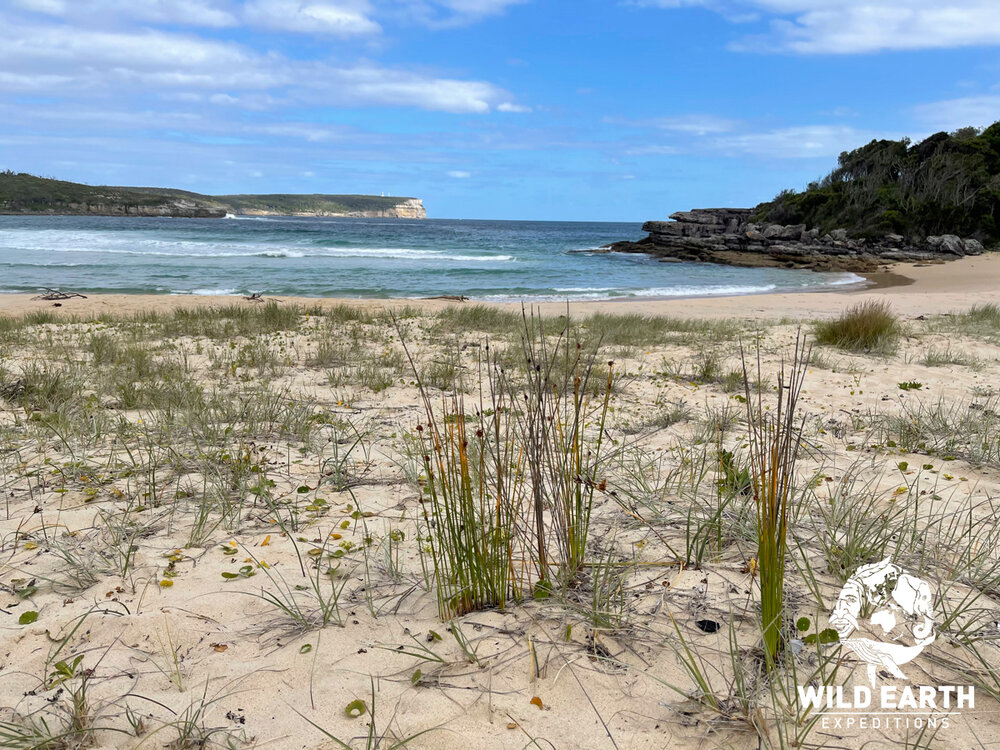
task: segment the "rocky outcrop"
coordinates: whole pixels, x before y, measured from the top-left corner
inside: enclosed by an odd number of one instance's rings
[[[889,262],[943,260],[983,253],[983,245],[974,239],[962,239],[954,235],[932,236],[920,241],[910,241],[899,235],[889,234],[877,241],[850,239],[846,229],[837,229],[823,235],[803,225],[785,225],[751,222],[752,209],[716,208],[677,212],[670,216],[671,221],[648,221],[641,227],[650,235],[636,242],[616,242],[601,249],[611,252],[640,252],[667,259],[716,263],[735,266],[801,268],[823,271],[871,271]]]

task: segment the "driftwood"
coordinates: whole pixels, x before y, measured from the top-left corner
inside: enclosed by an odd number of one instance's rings
[[[79,298],[86,299],[86,296],[75,292],[65,292],[55,289],[42,287],[40,289],[43,293],[30,299],[33,300],[43,300],[47,301],[64,300],[74,298]]]
[[[247,301],[256,302],[262,302],[266,301],[265,297],[263,296],[263,292],[254,292],[247,296],[242,297]],[[273,300],[272,298],[271,302],[280,302],[280,300]]]
[[[459,295],[438,295],[424,298],[430,300],[444,300],[455,301],[462,302],[467,301],[471,298],[465,296]]]

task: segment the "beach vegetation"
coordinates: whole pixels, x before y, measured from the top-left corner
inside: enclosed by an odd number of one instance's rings
[[[978,369],[982,367],[982,360],[978,357],[952,348],[948,346],[942,349],[931,347],[926,350],[919,360],[920,364],[929,367],[939,367],[956,365]]]
[[[817,322],[814,326],[814,338],[818,343],[833,346],[850,351],[889,354],[896,350],[902,331],[902,326],[886,301],[869,300],[848,309],[835,319]]]
[[[513,699],[557,722],[563,707],[546,693],[556,680],[578,680],[582,698],[620,747],[629,736],[610,713],[635,707],[620,692],[621,680],[647,680],[664,710],[707,729],[723,744],[780,747],[822,745],[815,716],[795,701],[795,684],[836,687],[859,675],[839,644],[819,639],[841,586],[859,566],[888,558],[932,584],[938,630],[932,665],[955,684],[974,684],[986,710],[1000,693],[1000,668],[991,642],[1000,577],[997,494],[991,471],[1000,465],[996,362],[983,344],[993,312],[987,307],[908,324],[916,341],[950,339],[934,356],[948,361],[910,375],[926,351],[838,353],[827,371],[788,345],[796,333],[787,321],[755,332],[734,393],[737,322],[711,329],[627,314],[627,326],[606,318],[494,314],[460,304],[392,319],[388,312],[248,302],[179,321],[173,310],[135,315],[0,317],[0,539],[0,589],[6,597],[19,671],[6,676],[19,702],[0,713],[0,745],[61,748],[125,731],[128,743],[235,746],[270,731],[201,687],[206,669],[228,669],[259,683],[299,659],[309,678],[289,685],[288,702],[326,712],[314,740],[393,747],[421,728],[384,712],[403,695],[459,687],[496,706],[500,680],[531,679]],[[369,736],[370,713],[348,719],[341,707],[360,695],[370,710],[367,674],[377,674],[378,724]],[[133,619],[161,613],[146,642],[132,639]],[[98,648],[112,649],[98,676],[90,674]],[[354,666],[334,673],[323,665],[346,656]],[[528,721],[508,707],[512,732]],[[86,675],[85,701],[70,697]]]
[[[781,368],[778,376],[777,401],[766,409],[762,389],[751,392],[749,369],[745,356],[743,361],[748,431],[748,467],[743,471],[727,466],[726,481],[736,492],[752,494],[757,520],[757,561],[759,575],[764,650],[769,671],[784,645],[782,633],[785,604],[785,572],[790,507],[796,487],[796,464],[800,453],[804,420],[798,412],[798,404],[808,367],[809,350],[804,339],[798,338],[796,342],[789,369]],[[761,370],[758,350],[757,372]]]
[[[416,430],[423,454],[423,485],[425,530],[434,567],[440,614],[443,619],[494,606],[503,609],[508,601],[534,595],[544,597],[576,580],[585,562],[590,519],[604,440],[604,425],[611,399],[613,366],[609,362],[602,397],[590,400],[597,352],[586,353],[568,325],[550,342],[540,317],[523,315],[522,349],[525,379],[510,379],[501,363],[487,352],[479,364],[481,397],[475,409],[467,411],[462,382],[455,383],[453,392],[437,410],[418,369],[413,365],[424,406],[425,421]]]

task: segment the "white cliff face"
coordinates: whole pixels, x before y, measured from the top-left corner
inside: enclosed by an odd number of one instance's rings
[[[426,211],[420,199],[407,199],[390,208],[373,210],[340,212],[322,211],[293,212],[289,213],[260,209],[245,208],[239,211],[239,215],[254,216],[274,216],[287,215],[303,217],[337,217],[360,218],[392,218],[415,219],[426,219]]]
[[[396,205],[396,206],[384,215],[388,217],[415,219],[426,219],[426,211],[420,199],[409,199]]]

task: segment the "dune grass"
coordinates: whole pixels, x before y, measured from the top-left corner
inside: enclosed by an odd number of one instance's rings
[[[814,326],[814,339],[818,343],[856,352],[878,353],[886,355],[895,352],[903,329],[888,303],[874,300],[869,300],[849,308],[834,320],[816,322]]]
[[[984,356],[979,391],[959,394],[941,388],[945,370],[922,372],[923,390],[896,393],[890,377],[891,402],[841,416],[824,411],[804,428],[795,406],[806,364],[803,350],[788,352],[785,336],[761,332],[761,363],[747,362],[735,394],[723,344],[740,331],[739,323],[702,323],[631,315],[541,319],[469,305],[397,320],[347,307],[318,311],[250,304],[194,315],[105,316],[101,321],[63,320],[47,314],[0,321],[0,517],[8,524],[0,542],[7,565],[0,578],[10,602],[37,611],[49,631],[70,598],[91,601],[120,585],[149,610],[153,595],[182,596],[189,581],[208,572],[221,591],[242,590],[266,641],[263,668],[287,666],[309,633],[317,652],[323,628],[415,628],[409,638],[436,657],[420,676],[402,653],[378,692],[427,691],[442,683],[479,691],[514,662],[530,666],[531,692],[545,698],[546,680],[590,663],[581,687],[648,676],[666,707],[710,728],[723,745],[816,747],[815,716],[795,705],[795,684],[843,685],[853,668],[835,645],[788,646],[803,616],[819,630],[843,582],[859,566],[888,556],[935,584],[942,648],[933,651],[934,669],[983,690],[983,706],[1000,692],[1000,673],[990,641],[1000,586],[995,497],[961,491],[991,481],[977,464],[1000,466],[994,362]],[[90,738],[91,729],[158,732],[164,741],[230,740],[207,711],[207,698],[133,712],[151,675],[138,675],[135,691],[103,711],[75,709],[68,689],[100,687],[107,672],[96,681],[67,676],[65,693],[30,696],[0,718],[0,741],[29,747]],[[45,674],[92,652],[73,642],[50,663],[27,661],[21,669]],[[810,375],[808,409],[815,415],[825,403],[813,380],[840,390],[844,376],[821,370]],[[452,652],[412,623],[436,609]],[[984,307],[954,319],[977,337],[997,312]],[[651,664],[664,652],[682,668],[668,686]],[[206,662],[192,651],[178,676],[187,689]],[[862,369],[899,363],[839,354]],[[681,377],[663,377],[662,357],[681,363]],[[947,359],[975,346],[957,335]],[[229,546],[236,534],[258,542],[256,547]],[[329,731],[344,732],[333,706]],[[791,364],[776,378],[780,358],[791,354]],[[629,361],[609,364],[608,350]],[[942,323],[913,324],[918,333]],[[192,600],[211,608],[211,596]]]

